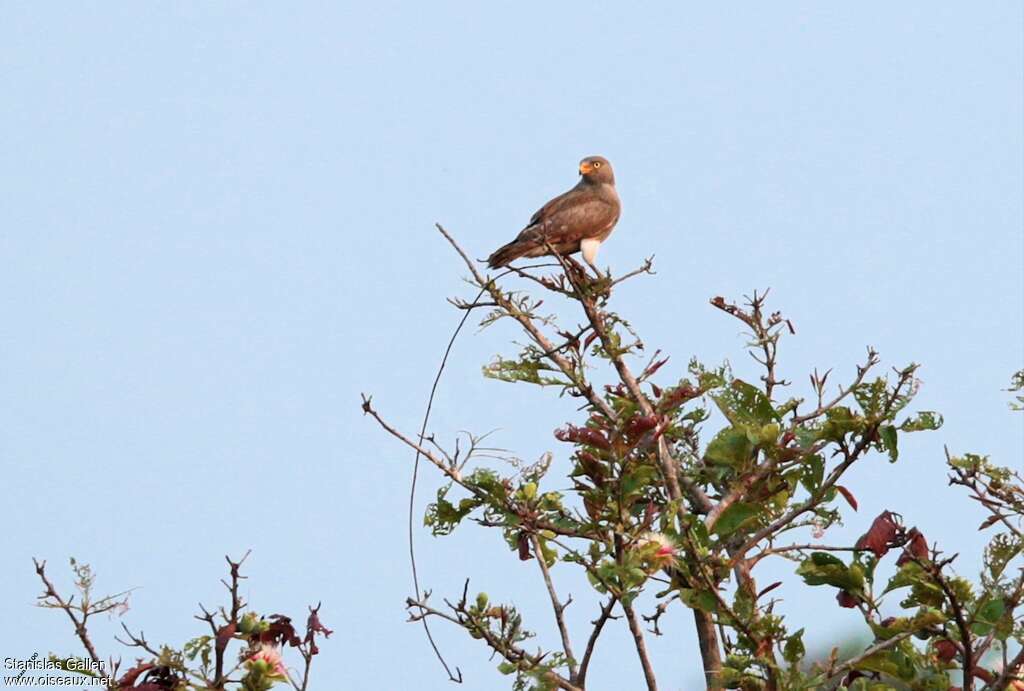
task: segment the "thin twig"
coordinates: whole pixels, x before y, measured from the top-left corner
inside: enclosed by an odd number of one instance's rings
[[[481,289],[474,300],[465,310],[463,315],[452,334],[446,347],[431,387],[419,434],[419,444],[423,444],[435,397],[439,384],[455,342],[474,308],[481,306],[480,300],[485,291]],[[408,527],[408,548],[415,595],[417,600],[421,599],[421,594],[414,542],[414,521],[415,499],[420,461],[422,455],[421,450],[416,448],[410,486],[407,521]],[[435,655],[451,681],[461,683],[463,679],[460,668],[456,666],[453,672],[442,654],[432,634],[428,621],[424,618],[422,624],[429,643]]]
[[[617,595],[611,595],[607,603],[602,606],[601,611],[597,619],[592,622],[593,626],[579,669],[577,680],[578,685],[582,688],[585,687],[587,673],[589,669],[589,665],[598,640],[608,620],[616,618],[611,613],[618,601]]]
[[[539,538],[534,532],[531,536],[534,552],[550,598],[562,644],[568,663],[570,674],[570,681],[576,683],[578,679],[578,669],[576,660],[573,653],[569,633],[564,618],[564,611],[571,601],[571,596],[564,604],[559,600],[541,546]]]

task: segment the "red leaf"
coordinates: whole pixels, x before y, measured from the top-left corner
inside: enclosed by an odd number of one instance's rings
[[[124,688],[128,688],[132,687],[139,676],[145,672],[155,667],[155,665],[151,663],[140,663],[126,672],[122,677],[118,683],[118,687]]]
[[[601,512],[604,506],[604,502],[599,502],[595,499],[591,497],[589,493],[584,493],[583,498],[584,505],[588,516],[595,522],[601,519]]]
[[[658,406],[659,411],[666,412],[676,408],[687,401],[701,395],[701,391],[694,388],[686,383],[681,385],[667,390],[659,401]]]
[[[333,631],[325,627],[321,622],[318,615],[319,609],[319,605],[314,609],[311,608],[311,612],[307,624],[307,628],[311,636],[314,632],[321,634],[325,637],[329,638]]]
[[[897,566],[901,566],[906,563],[916,558],[918,560],[924,560],[928,559],[929,554],[927,542],[924,536],[914,527],[907,534],[908,542],[905,546],[903,552],[897,562]]]
[[[631,435],[638,435],[648,431],[654,428],[658,425],[659,419],[657,415],[646,415],[644,416],[638,415],[631,418],[626,425],[626,432]]]
[[[334,632],[326,627],[321,623],[318,615],[321,604],[319,604],[315,607],[310,607],[310,614],[307,621],[307,632],[305,640],[309,647],[309,654],[314,655],[320,653],[315,641],[316,634],[320,634],[327,638]]]
[[[527,532],[520,532],[517,539],[517,543],[519,555],[519,559],[522,561],[530,560],[532,558],[530,541]]]
[[[621,384],[611,385],[609,384],[604,386],[605,392],[621,397],[626,397],[627,393],[623,385]]]
[[[668,362],[669,358],[667,357],[663,359],[652,361],[651,365],[645,369],[641,376],[642,379],[650,377],[658,371],[664,364]],[[659,350],[655,354],[655,358],[661,351]]]
[[[260,641],[281,647],[286,643],[294,647],[298,647],[301,643],[301,639],[297,635],[290,618],[279,614],[275,614],[268,617],[270,623],[268,629],[260,635]]]
[[[141,663],[135,667],[129,670],[115,686],[110,688],[123,689],[127,691],[166,691],[181,688],[182,681],[172,669],[166,666],[160,666],[153,663]]]
[[[955,658],[958,651],[956,645],[951,641],[947,639],[943,639],[935,642],[935,651],[937,659],[944,662],[948,662]]]
[[[979,531],[984,530],[994,524],[1000,520],[1000,515],[992,515],[983,521],[980,525],[978,529]]]
[[[595,487],[602,486],[605,476],[604,470],[599,460],[592,454],[586,451],[578,451],[577,458],[580,468],[584,475],[594,483]]]
[[[891,543],[898,533],[899,527],[890,511],[885,511],[875,518],[867,533],[859,538],[855,546],[858,549],[870,550],[879,558],[885,555],[888,551]]]
[[[782,582],[778,581],[771,584],[762,589],[757,595],[756,599],[758,599],[767,593],[781,586]]]
[[[844,590],[840,590],[837,594],[836,598],[839,605],[844,608],[855,608],[859,600],[857,597]]]
[[[853,508],[854,512],[858,510],[858,503],[856,499],[850,491],[845,487],[840,485],[836,485],[836,489],[840,492],[849,505]]]
[[[569,424],[566,428],[559,428],[554,431],[554,436],[561,441],[589,445],[604,450],[608,450],[611,446],[607,438],[604,434],[596,430],[584,427],[577,427]]]

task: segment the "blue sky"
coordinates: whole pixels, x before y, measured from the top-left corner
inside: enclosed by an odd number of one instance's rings
[[[1001,394],[1024,351],[1024,246],[1022,242],[1022,10],[1017,2],[694,5],[651,3],[639,9],[608,4],[330,3],[103,3],[75,5],[7,2],[0,11],[0,85],[3,89],[0,208],[0,407],[5,523],[0,593],[0,650],[5,656],[74,649],[71,631],[60,616],[30,607],[38,591],[29,557],[49,558],[55,576],[68,555],[93,563],[103,589],[137,588],[126,620],[156,641],[178,643],[198,633],[195,602],[216,603],[224,556],[252,548],[246,592],[256,610],[298,613],[321,599],[323,620],[336,631],[317,662],[315,689],[448,688],[418,628],[404,623],[403,602],[411,587],[403,544],[410,455],[362,419],[357,403],[364,390],[395,423],[414,430],[440,353],[458,316],[444,298],[466,294],[462,267],[431,226],[439,220],[480,258],[511,237],[542,202],[574,183],[578,158],[600,153],[614,162],[625,211],[600,260],[622,272],[655,253],[657,275],[621,288],[613,303],[680,373],[691,355],[752,375],[737,328],[706,302],[765,288],[798,329],[781,349],[781,373],[801,386],[814,366],[847,379],[870,343],[888,364],[922,363],[919,407],[943,412],[945,428],[909,441],[896,467],[874,456],[849,476],[862,509],[829,539],[858,535],[881,509],[894,509],[962,558],[964,574],[973,574],[980,549],[977,507],[945,483],[941,448],[978,451],[1020,468],[1024,430]],[[436,403],[435,433],[500,428],[495,441],[529,459],[551,449],[564,475],[565,457],[549,432],[573,416],[573,405],[547,392],[482,380],[479,365],[510,348],[511,328],[464,333]],[[471,527],[444,540],[419,537],[422,577],[437,594],[455,594],[468,574],[475,588],[523,604],[529,626],[551,641],[550,616],[533,566],[513,560],[497,537]],[[687,615],[677,612],[651,650],[666,689],[693,688],[699,669]],[[789,619],[826,642],[857,625],[826,593],[783,587]],[[502,688],[484,651],[457,632],[438,625],[438,639],[474,689]],[[635,688],[640,678],[621,631],[602,639],[597,689]],[[583,584],[567,575],[576,624],[593,617]],[[116,621],[101,621],[97,636],[110,652]],[[438,485],[427,472],[421,500]]]

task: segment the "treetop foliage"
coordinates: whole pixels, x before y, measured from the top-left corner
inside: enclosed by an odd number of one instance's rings
[[[594,276],[569,257],[485,277],[444,229],[440,230],[466,262],[478,299],[451,301],[460,310],[487,309],[482,325],[512,319],[528,339],[516,355],[499,357],[483,368],[485,377],[549,387],[580,402],[579,418],[552,425],[553,451],[531,465],[511,457],[496,466],[477,438],[449,449],[432,436],[416,439],[392,427],[365,396],[362,408],[388,431],[434,465],[447,479],[426,511],[425,523],[435,535],[447,535],[467,521],[499,532],[516,559],[535,560],[550,597],[560,648],[537,648],[516,605],[468,591],[437,605],[428,595],[407,600],[411,620],[442,619],[463,629],[497,655],[499,672],[512,676],[512,689],[585,689],[601,631],[619,614],[633,636],[638,669],[649,691],[658,688],[658,678],[644,638],[662,634],[665,618],[689,609],[695,625],[708,689],[1003,689],[1016,682],[1024,659],[1019,609],[1024,595],[1021,561],[1024,485],[1016,474],[971,454],[946,458],[951,483],[963,488],[991,514],[981,530],[994,530],[979,580],[973,583],[952,571],[955,555],[947,555],[893,508],[875,518],[854,545],[817,544],[798,537],[810,530],[816,539],[858,507],[856,492],[842,481],[851,466],[875,454],[897,463],[904,435],[940,429],[941,414],[914,409],[918,366],[912,363],[881,372],[879,355],[870,348],[850,379],[833,388],[831,371],[810,373],[811,398],[790,397],[776,365],[781,337],[794,331],[789,320],[768,308],[765,293],[738,303],[714,296],[710,305],[744,325],[746,348],[762,369],[758,381],[740,380],[728,366],[691,361],[684,372],[672,374],[661,351],[645,357],[643,343],[627,321],[610,309],[614,288],[624,280],[650,272],[650,262],[623,277]],[[770,595],[781,584],[758,585],[756,568],[767,559],[788,559],[805,586],[834,589],[837,607],[858,610],[872,642],[854,657],[808,661],[803,638],[815,632],[789,628],[781,603]],[[562,615],[569,602],[558,593],[556,578],[563,569],[582,569],[600,604],[588,632],[571,631]],[[542,294],[564,298],[579,311],[580,324],[568,327],[538,310],[544,301],[522,287],[523,281]],[[550,478],[554,454],[568,460],[568,481]],[[597,387],[593,372],[612,372],[613,383]],[[721,429],[708,430],[713,408],[725,419]],[[891,559],[896,575],[881,577],[878,566]],[[1023,374],[1016,374],[1012,384],[1019,392]]]

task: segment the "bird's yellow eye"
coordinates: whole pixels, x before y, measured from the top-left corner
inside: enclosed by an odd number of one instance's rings
[[[594,168],[600,168],[602,164],[598,161],[595,161],[593,164]]]

